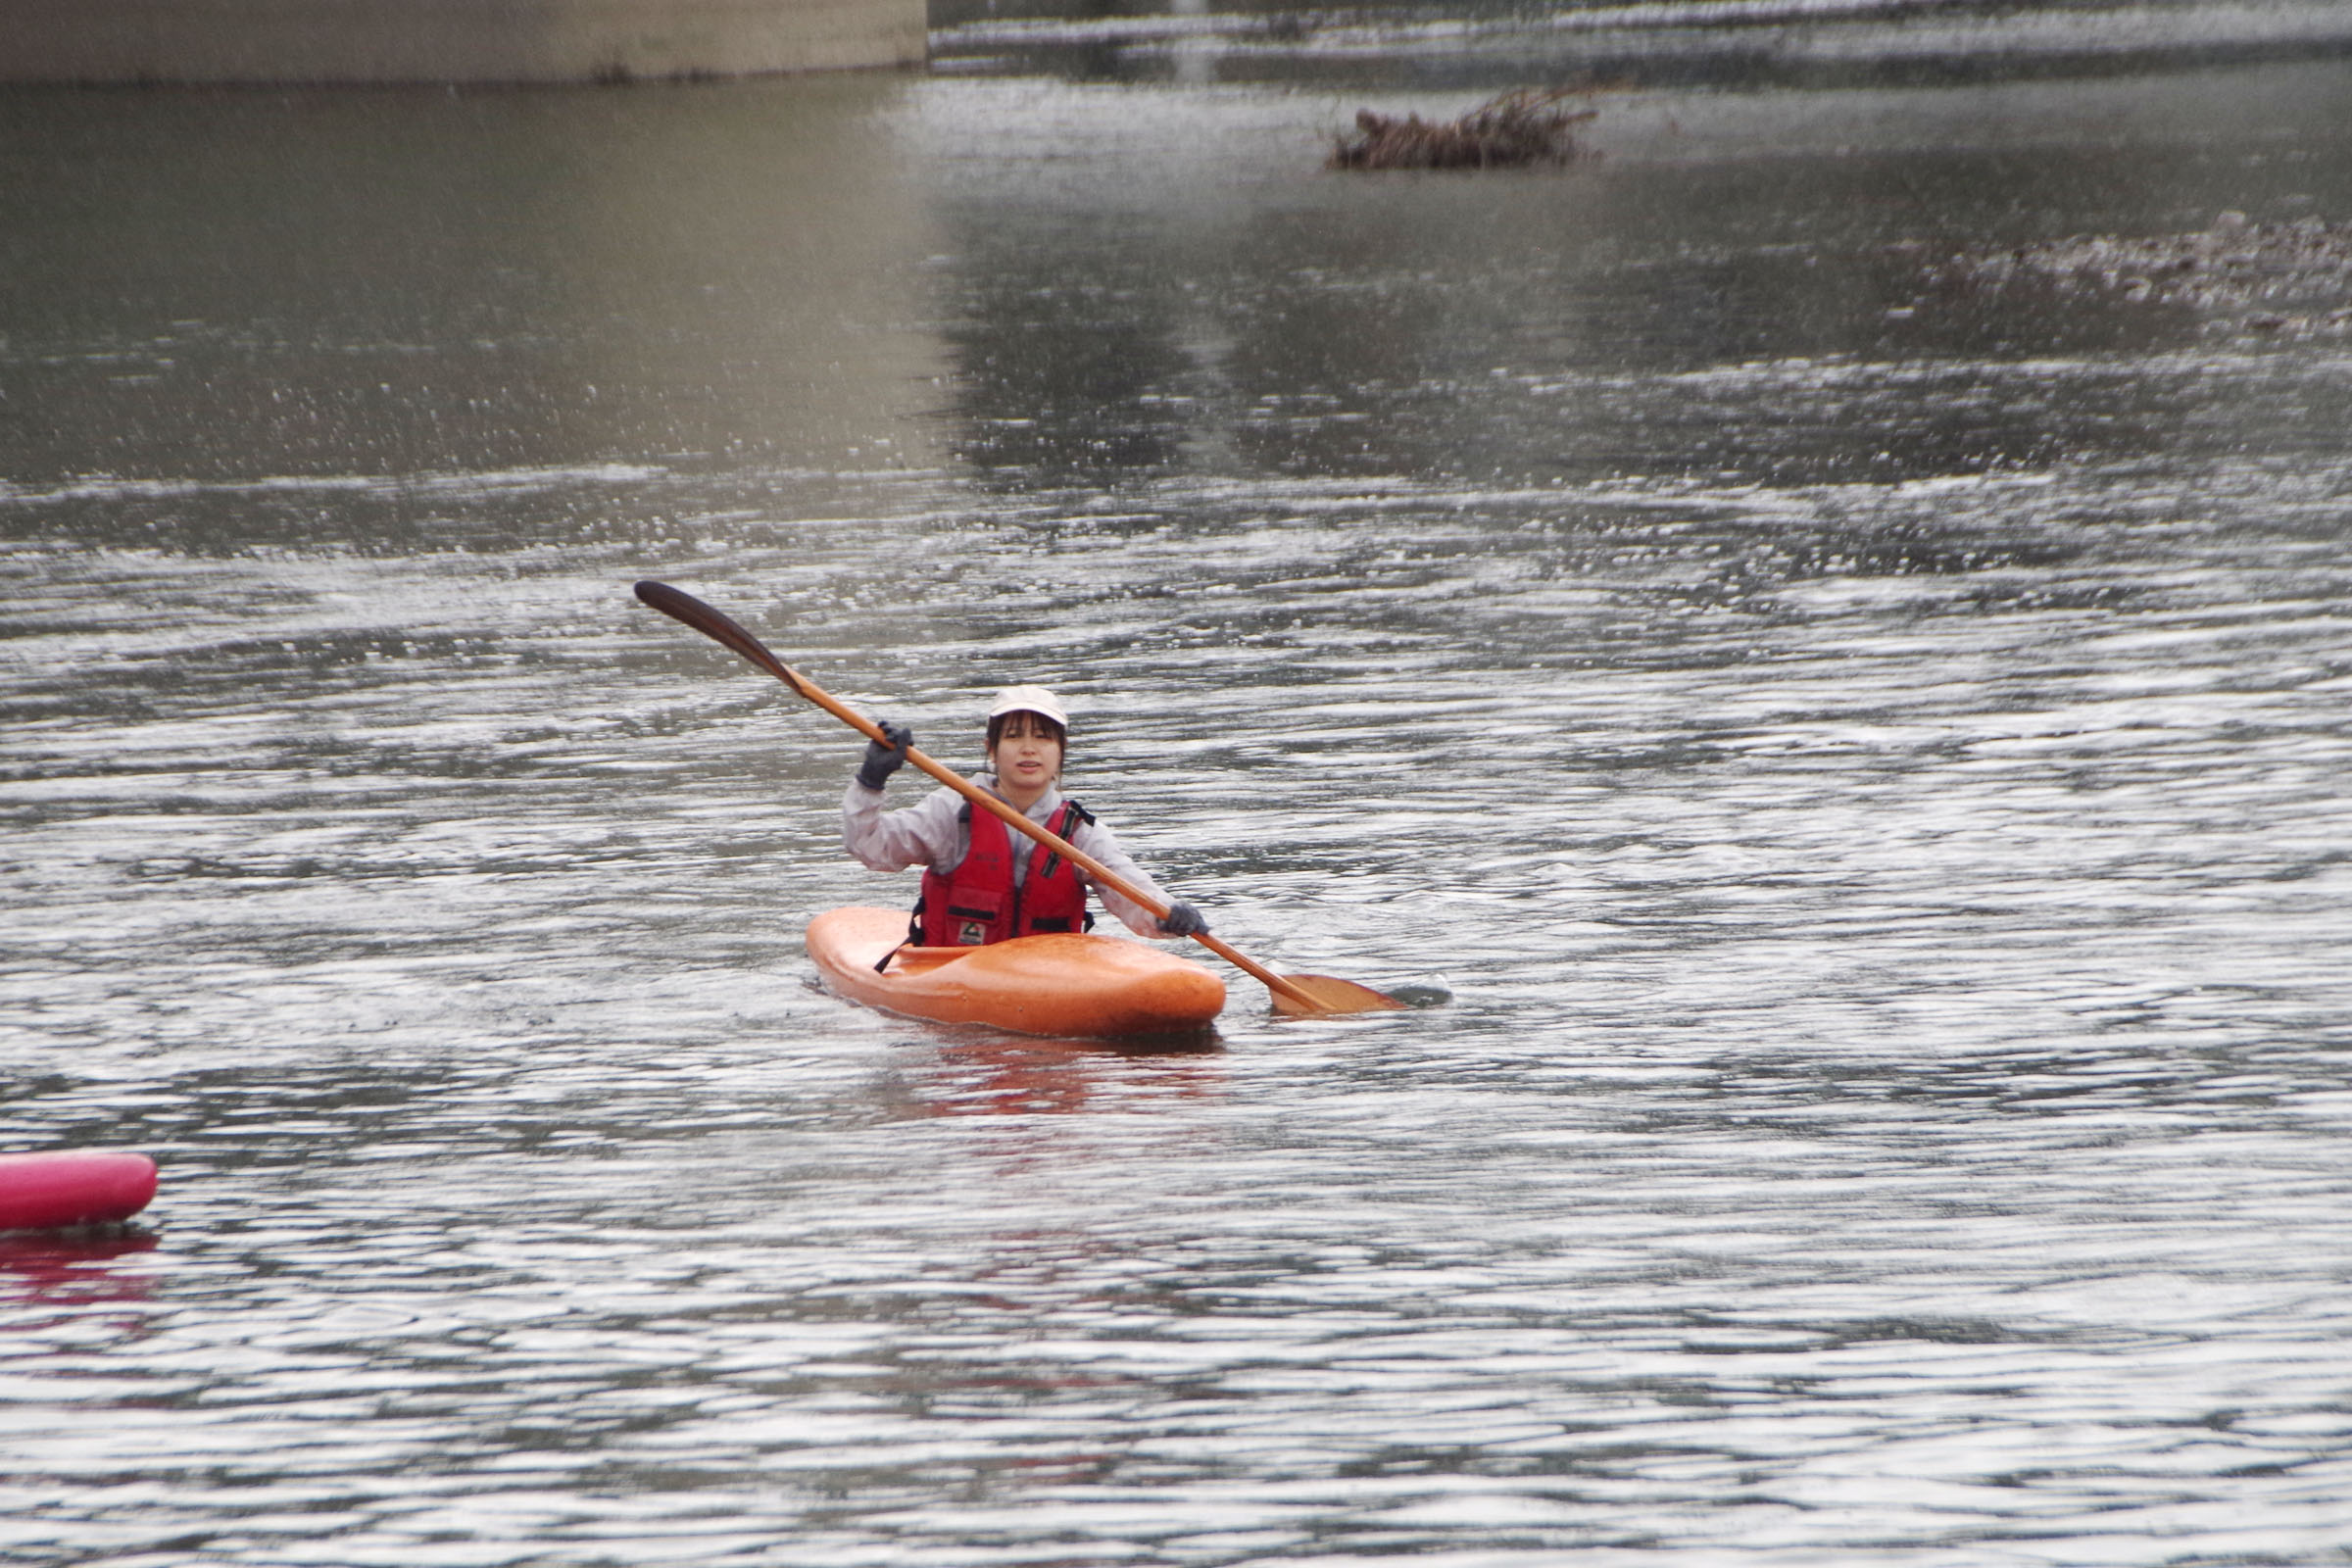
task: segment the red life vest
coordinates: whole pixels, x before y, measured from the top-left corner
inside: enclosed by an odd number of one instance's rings
[[[910,924],[909,942],[922,947],[979,946],[1036,933],[1080,931],[1092,925],[1094,916],[1087,910],[1087,888],[1072,865],[1041,844],[1024,844],[1028,857],[1024,877],[1017,888],[1012,877],[1015,851],[1009,829],[991,812],[974,812],[967,804],[962,813],[969,839],[966,855],[947,876],[927,868]],[[1045,825],[1064,838],[1093,817],[1076,801],[1065,801]]]

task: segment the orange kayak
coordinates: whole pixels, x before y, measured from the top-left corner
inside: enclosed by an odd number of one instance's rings
[[[1043,934],[970,948],[905,948],[908,916],[902,910],[847,906],[811,919],[807,931],[807,948],[829,988],[844,997],[887,1011],[940,1022],[981,1024],[1031,1035],[1107,1038],[1199,1030],[1214,1019],[1226,1000],[1223,980],[1198,963],[1136,941],[1089,934]],[[886,955],[893,955],[882,972],[874,967]]]

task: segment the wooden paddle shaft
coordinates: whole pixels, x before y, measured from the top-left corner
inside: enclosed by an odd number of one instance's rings
[[[751,633],[712,607],[665,584],[645,580],[634,589],[641,601],[706,633],[769,671],[795,691],[881,746],[892,745],[880,726],[791,669]],[[904,752],[908,762],[1093,876],[1097,882],[1164,919],[1169,907],[1042,825],[1035,823],[1001,798],[973,784],[910,745]],[[1259,965],[1206,931],[1193,933],[1194,939],[1280,995],[1314,1012],[1328,1011],[1326,1004],[1284,977]]]

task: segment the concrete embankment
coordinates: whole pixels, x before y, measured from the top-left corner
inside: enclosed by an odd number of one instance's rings
[[[0,83],[499,83],[671,79],[913,65],[926,58],[925,0],[0,0]]]

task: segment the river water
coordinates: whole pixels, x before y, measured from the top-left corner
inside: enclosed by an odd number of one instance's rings
[[[2031,266],[2060,240],[2251,235],[2272,261],[2352,216],[2352,66],[2322,61],[1940,85],[1622,86],[1568,168],[1466,177],[1336,175],[1320,160],[1360,102],[1452,115],[1458,92],[1018,72],[517,94],[12,94],[0,99],[0,1150],[130,1146],[161,1163],[160,1198],[122,1234],[0,1241],[0,1562],[248,1564],[2311,1563],[2352,1547],[2352,345],[2333,274],[2277,268],[2208,295]],[[989,689],[1043,680],[1077,709],[1069,786],[1253,956],[1451,1000],[1380,1017],[1275,1023],[1243,976],[1204,1050],[1134,1054],[897,1021],[815,991],[798,933],[814,910],[909,896],[839,853],[836,805],[860,742],[628,593],[661,576],[734,612],[811,676],[968,766]]]

